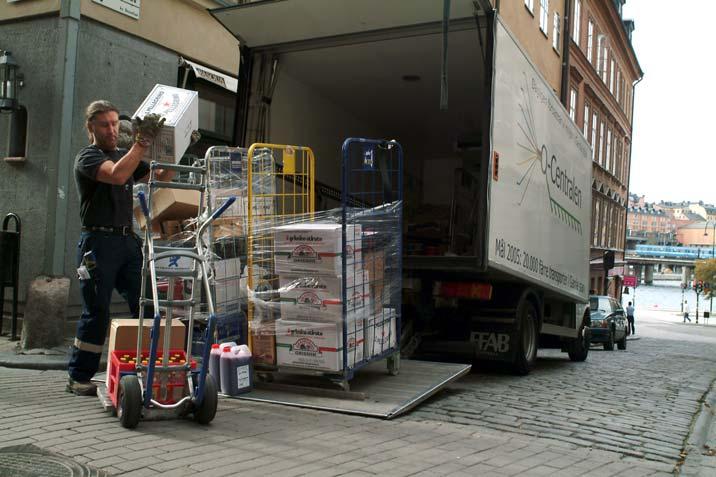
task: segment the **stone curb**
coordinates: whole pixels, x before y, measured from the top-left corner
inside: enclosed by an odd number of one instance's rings
[[[68,361],[66,356],[48,355],[23,355],[4,353],[0,353],[0,367],[39,370],[67,370]],[[101,360],[99,367],[100,370],[104,370],[107,365],[106,360]]]
[[[716,420],[714,414],[716,410],[716,381],[713,381],[709,389],[704,395],[699,404],[699,409],[693,421],[691,431],[685,442],[684,449],[685,456],[682,464],[677,471],[678,475],[699,475],[703,469],[702,464],[704,457],[703,453],[706,448],[706,444],[712,439],[716,438]]]

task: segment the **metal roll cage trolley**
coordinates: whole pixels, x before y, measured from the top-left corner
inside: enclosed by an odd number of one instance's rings
[[[204,197],[207,187],[207,165],[191,166],[162,163],[152,160],[150,167],[149,194],[137,193],[146,222],[144,238],[141,292],[136,352],[114,351],[110,357],[115,370],[107,376],[108,390],[122,426],[126,428],[136,428],[140,419],[165,414],[181,417],[191,414],[199,424],[208,424],[215,417],[218,401],[217,384],[208,372],[209,353],[213,342],[216,319],[206,258],[211,249],[202,240],[210,224],[232,205],[237,197],[230,197],[213,212],[209,206],[199,213],[193,247],[187,248],[155,245],[152,236],[151,206],[153,193],[160,188],[198,190],[201,194],[200,204],[205,204]],[[204,339],[205,344],[198,369],[191,355],[193,337],[195,308],[199,305],[202,287],[205,293],[209,314]],[[185,350],[170,350],[173,308],[186,310],[188,317],[188,335]],[[158,169],[187,173],[198,183],[163,182],[155,180],[155,171]],[[150,333],[149,353],[143,352],[142,335],[145,305],[153,304],[153,322]],[[183,258],[191,260],[191,269],[181,269],[156,271],[157,260]],[[191,293],[189,299],[174,299],[174,284],[177,279],[191,281]],[[160,277],[169,280],[166,299],[159,299],[158,281]],[[162,351],[158,351],[160,331],[164,333]],[[146,297],[147,278],[151,286],[151,300]],[[161,308],[165,313],[165,320],[162,326]]]

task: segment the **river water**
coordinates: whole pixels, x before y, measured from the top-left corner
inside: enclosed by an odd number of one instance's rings
[[[659,281],[655,280],[653,285],[641,285],[635,289],[630,289],[630,295],[622,295],[622,302],[625,307],[629,301],[634,302],[635,308],[681,312],[682,290],[679,281]],[[690,306],[691,314],[695,313],[697,296],[693,290],[685,290],[682,298],[687,300]],[[710,303],[710,299],[704,299],[703,294],[699,296],[699,311],[709,310]],[[716,309],[716,302],[713,307]]]

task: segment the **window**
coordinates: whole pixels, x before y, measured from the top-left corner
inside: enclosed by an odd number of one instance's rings
[[[611,220],[611,209],[608,203],[606,201],[602,209],[601,230],[601,235],[600,246],[607,246],[607,232],[609,228]]]
[[[596,63],[595,67],[598,74],[602,73],[601,72],[602,62],[603,47],[604,41],[604,35],[598,35],[596,49],[597,47],[597,54]]]
[[[615,70],[615,61],[616,60],[612,59],[611,62],[609,77],[609,88],[611,93],[614,94],[614,90]]]
[[[540,0],[540,28],[542,32],[546,35],[548,35],[548,24],[549,20],[548,16],[549,10],[549,0]]]
[[[593,236],[592,241],[594,247],[598,245],[599,232],[600,220],[601,217],[600,212],[600,203],[599,199],[595,199],[593,219]]]
[[[605,169],[610,170],[612,166],[611,155],[612,132],[608,127],[607,132],[606,142],[605,155]]]
[[[577,95],[577,91],[572,87],[570,90],[570,105],[569,114],[572,121],[576,123],[576,117]]]
[[[590,19],[588,23],[587,40],[587,58],[590,63],[593,61],[593,46],[594,26],[594,22]]]
[[[604,83],[607,84],[608,62],[608,53],[609,51],[606,45],[606,39],[603,43],[603,63],[601,66],[601,76]]]
[[[535,0],[525,0],[524,3],[525,3],[525,7],[532,13],[534,13],[534,8],[533,1]]]
[[[561,29],[560,18],[559,14],[555,11],[553,18],[553,48],[558,52],[560,51]]]
[[[581,21],[581,0],[575,0],[574,13],[574,22],[573,26],[572,37],[576,44],[580,47]]]
[[[599,154],[596,156],[599,158],[599,162],[604,168],[604,149],[605,151],[604,142],[606,137],[604,135],[604,123],[603,121],[599,123],[599,138],[596,143],[599,144]]]
[[[596,161],[596,152],[598,148],[597,145],[597,140],[596,136],[597,132],[597,122],[598,120],[596,112],[593,112],[592,121],[592,128],[591,143],[593,150],[592,159]]]
[[[589,138],[588,133],[590,114],[590,109],[589,104],[585,102],[584,110],[583,123],[583,134],[585,138]]]
[[[615,87],[616,87],[615,97],[618,103],[621,103],[621,99],[620,95],[621,89],[621,83],[622,79],[621,76],[621,72],[618,68],[616,74],[616,83]]]

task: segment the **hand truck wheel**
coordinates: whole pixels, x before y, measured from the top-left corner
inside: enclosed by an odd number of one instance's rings
[[[119,393],[117,415],[122,426],[129,429],[135,428],[138,424],[141,417],[142,409],[143,408],[141,387],[137,375],[126,375],[121,378],[119,385],[118,392]]]
[[[202,402],[198,405],[196,405],[193,412],[195,421],[200,424],[205,425],[209,424],[215,417],[218,405],[218,392],[215,380],[211,375],[207,374],[205,384]]]

